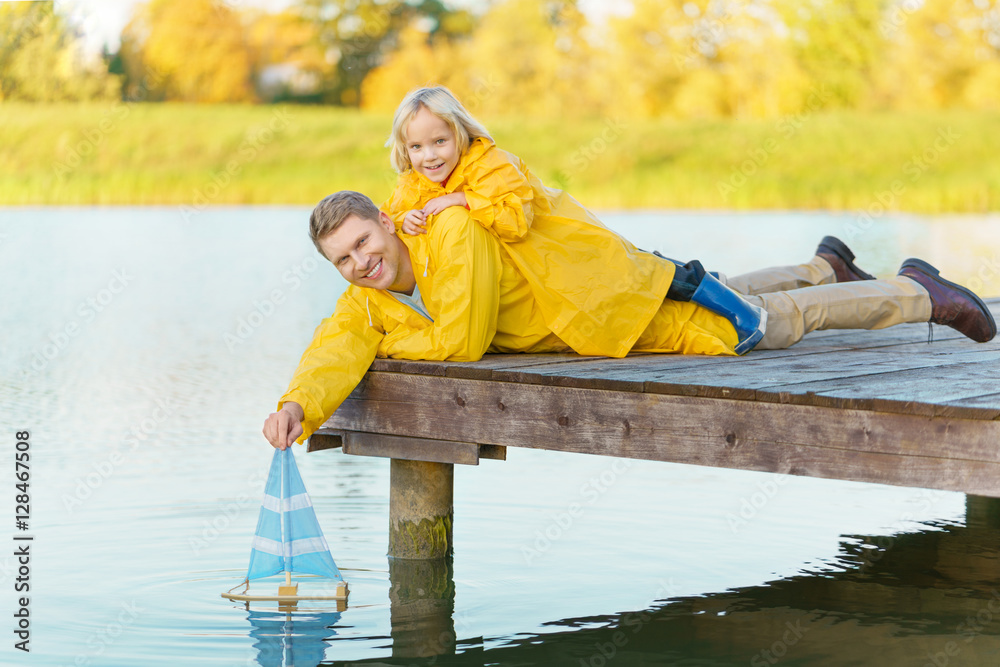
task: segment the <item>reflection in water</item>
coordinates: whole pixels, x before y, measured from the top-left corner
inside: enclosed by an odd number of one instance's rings
[[[561,665],[604,667],[608,665],[790,665],[1000,665],[1000,500],[968,496],[966,525],[930,524],[926,530],[889,536],[843,536],[840,557],[825,570],[715,594],[669,600],[651,608],[608,615],[566,619],[550,623],[548,633],[513,638],[498,647],[454,655],[454,644],[435,638],[453,636],[450,614],[453,590],[449,567],[423,571],[413,562],[393,569],[393,658],[322,664]]]
[[[392,651],[393,657],[418,658],[454,653],[456,636],[453,619],[455,592],[452,559],[413,560],[399,559],[389,557]]]
[[[275,609],[268,610],[249,610],[247,617],[251,625],[250,634],[260,667],[311,667],[320,663],[328,646],[327,639],[336,634],[332,628],[341,618],[340,612]]]

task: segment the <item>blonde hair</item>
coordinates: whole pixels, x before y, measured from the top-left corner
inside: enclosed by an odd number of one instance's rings
[[[309,235],[319,253],[326,257],[320,245],[320,241],[333,232],[351,215],[355,215],[364,220],[380,221],[379,209],[368,196],[352,191],[340,191],[324,198],[314,209],[310,217]]]
[[[412,165],[407,151],[405,131],[410,122],[422,107],[447,123],[454,134],[462,155],[476,138],[482,137],[493,141],[485,127],[471,115],[452,93],[446,87],[440,86],[418,88],[408,93],[396,109],[391,135],[385,146],[391,148],[390,161],[397,173],[402,173],[411,169]]]

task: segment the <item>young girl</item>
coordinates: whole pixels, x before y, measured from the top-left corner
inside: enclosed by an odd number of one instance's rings
[[[397,109],[389,142],[391,163],[400,176],[396,188],[381,208],[405,234],[426,233],[429,217],[455,205],[467,208],[472,220],[494,233],[529,284],[548,327],[580,354],[625,356],[636,340],[603,341],[589,340],[604,324],[595,322],[582,328],[569,324],[585,313],[617,311],[606,302],[627,299],[629,312],[653,316],[666,296],[679,301],[694,301],[725,317],[734,325],[740,340],[736,353],[747,351],[763,336],[762,314],[716,281],[712,303],[698,286],[707,282],[699,265],[693,270],[640,250],[602,224],[590,211],[562,191],[545,187],[518,157],[497,147],[487,131],[445,87],[424,87],[407,94]],[[573,265],[584,269],[567,274],[549,270],[548,257],[573,254]],[[631,267],[614,278],[614,284],[605,284],[609,267]],[[652,351],[709,352],[696,349],[648,350]]]
[[[406,96],[396,111],[392,133],[387,145],[391,150],[391,163],[400,176],[396,189],[383,208],[406,234],[426,233],[427,216],[439,213],[449,206],[465,206],[476,222],[494,231],[502,241],[516,241],[522,239],[533,222],[535,193],[545,188],[517,157],[498,148],[484,126],[472,117],[460,102],[444,87],[419,88]],[[590,224],[602,224],[588,215]]]

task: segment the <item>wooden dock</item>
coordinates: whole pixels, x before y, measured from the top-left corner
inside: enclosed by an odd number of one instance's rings
[[[882,331],[829,331],[812,333],[790,350],[753,352],[740,358],[641,354],[621,359],[592,358],[569,355],[488,355],[478,362],[421,362],[380,359],[334,416],[310,439],[310,451],[342,445],[346,453],[450,464],[477,464],[480,458],[505,458],[505,447],[514,446],[946,490],[1000,498],[1000,337],[986,344],[973,343],[948,327],[935,326],[930,345],[927,325],[903,325]],[[988,302],[1000,320],[1000,298]]]

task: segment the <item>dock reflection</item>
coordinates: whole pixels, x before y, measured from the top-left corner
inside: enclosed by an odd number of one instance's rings
[[[412,563],[392,569],[392,658],[322,664],[329,665],[473,665],[492,664],[593,666],[694,664],[701,665],[918,665],[1000,665],[1000,499],[968,496],[966,524],[929,524],[926,530],[893,535],[847,535],[842,538],[840,553],[828,571],[804,574],[760,585],[701,596],[665,600],[646,609],[610,615],[565,619],[548,624],[550,633],[507,638],[505,646],[455,655],[454,594],[450,563],[435,570],[422,571]]]
[[[452,559],[410,560],[389,558],[391,635],[392,639],[392,657],[397,658],[422,658],[452,654],[455,652],[456,635],[453,621],[455,590]]]

